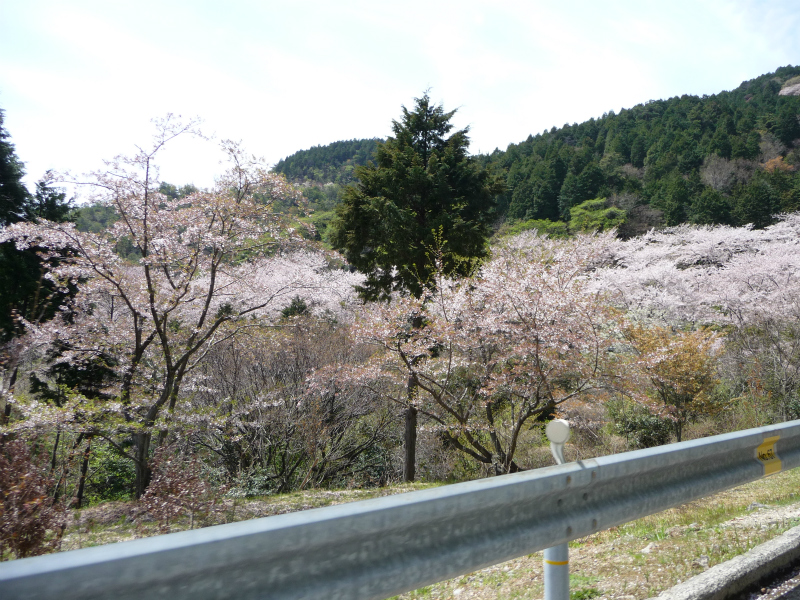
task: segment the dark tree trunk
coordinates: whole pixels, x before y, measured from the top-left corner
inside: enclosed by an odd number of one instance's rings
[[[3,413],[3,417],[0,421],[0,424],[4,425],[8,423],[11,413],[11,403],[6,399]],[[17,378],[18,368],[15,367],[11,375],[8,388],[8,392],[9,396],[14,392],[15,383]]]
[[[151,439],[151,432],[139,433],[134,435],[135,445],[135,466],[136,470],[135,477],[135,497],[140,500],[150,482],[151,472],[149,461],[149,451]]]
[[[403,474],[403,482],[413,482],[415,479],[415,458],[417,431],[417,417],[418,409],[412,405],[409,405],[405,412],[405,423],[404,444],[405,456]]]
[[[78,489],[76,496],[76,508],[81,509],[82,503],[89,462],[91,448],[92,436],[89,436],[87,442],[86,447],[84,452]]]
[[[58,502],[61,496],[61,487],[63,483],[64,493],[66,493],[68,484],[68,480],[72,464],[77,449],[85,437],[85,433],[81,432],[78,436],[69,453],[64,468],[58,481],[55,487],[54,498],[54,502]]]
[[[57,464],[57,453],[59,445],[60,439],[60,427],[57,430],[52,453],[51,457],[50,476],[53,478]]]

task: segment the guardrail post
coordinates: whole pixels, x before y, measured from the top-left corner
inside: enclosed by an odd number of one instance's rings
[[[544,550],[544,600],[569,600],[569,557],[568,544],[564,543]],[[546,427],[546,435],[550,441],[551,451],[557,464],[563,464],[565,461],[562,448],[571,435],[568,421],[560,419],[549,421]]]
[[[569,557],[568,544],[564,543],[544,550],[544,596],[545,600],[569,600]]]

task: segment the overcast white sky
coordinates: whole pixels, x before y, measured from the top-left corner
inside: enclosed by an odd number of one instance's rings
[[[170,112],[203,118],[205,132],[242,141],[247,149],[272,163],[300,149],[344,139],[388,136],[392,119],[426,89],[447,109],[458,108],[456,126],[471,126],[472,152],[489,152],[549,128],[583,120],[646,101],[683,94],[713,94],[784,65],[800,63],[800,0],[547,1],[523,0],[448,1],[138,0],[134,2],[99,0],[1,0],[0,5],[0,108],[5,111],[5,125],[33,184],[49,168],[81,172],[100,167],[102,159],[128,152],[151,137],[150,119]],[[178,184],[210,185],[219,169],[216,151],[200,142],[184,141],[165,156],[162,179]]]

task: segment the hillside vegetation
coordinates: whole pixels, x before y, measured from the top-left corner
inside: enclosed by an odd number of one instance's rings
[[[4,297],[5,336],[0,365],[0,561],[57,549],[69,512],[110,501],[130,501],[162,530],[213,522],[238,500],[314,489],[379,488],[405,480],[438,483],[505,474],[552,464],[543,424],[556,416],[570,419],[574,431],[568,458],[579,459],[800,418],[800,238],[798,96],[788,95],[799,69],[787,67],[721,94],[650,102],[597,120],[552,130],[487,156],[468,155],[468,130],[452,131],[449,112],[423,98],[394,125],[395,137],[378,147],[376,164],[357,166],[377,143],[345,146],[339,158],[315,148],[294,184],[228,140],[222,144],[230,163],[210,189],[171,185],[155,178],[164,140],[194,135],[196,123],[167,118],[156,123],[156,141],[76,182],[93,190],[98,203],[73,212],[64,195],[45,180],[33,195],[20,188],[21,166],[1,129],[0,142],[19,196],[4,198],[0,234],[5,282],[24,282]],[[371,278],[384,285],[375,303],[358,296]],[[324,245],[332,218],[333,242],[346,258]],[[468,253],[453,232],[475,245]],[[346,172],[362,178],[347,188]]]
[[[671,226],[686,222],[766,226],[775,212],[797,210],[800,205],[800,180],[795,169],[800,160],[795,143],[800,137],[800,96],[780,95],[781,87],[800,74],[800,67],[786,67],[744,83],[734,90],[703,97],[685,95],[664,100],[655,100],[578,124],[555,128],[485,157],[486,162],[505,172],[508,190],[499,203],[510,219],[570,219],[570,208],[599,196],[627,212],[627,223],[621,230],[628,236],[661,224]]]
[[[284,175],[292,181],[297,183],[310,182],[321,184],[327,183],[346,184],[353,181],[355,167],[364,165],[373,158],[377,144],[384,141],[378,138],[368,139],[339,141],[326,145],[313,147],[307,150],[301,150],[279,161],[274,165],[273,170]]]
[[[604,204],[582,205],[574,229],[619,227],[621,236],[641,234],[650,228],[688,223],[766,226],[776,213],[800,210],[800,156],[797,143],[800,138],[800,95],[784,93],[795,89],[800,67],[787,66],[743,83],[736,89],[702,97],[687,95],[648,102],[578,124],[565,124],[477,158],[505,179],[506,192],[497,197],[496,220],[507,228],[528,221],[527,227],[548,228],[551,221],[572,222],[574,208],[589,200],[602,199]],[[308,194],[313,206],[327,212],[339,202],[342,184],[350,183],[358,171],[354,167],[371,158],[379,139],[341,142],[301,151],[279,162],[274,169],[297,183],[335,184],[325,195],[316,190]],[[618,209],[610,214],[602,212],[612,207]]]

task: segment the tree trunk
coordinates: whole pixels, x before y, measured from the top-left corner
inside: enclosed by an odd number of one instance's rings
[[[0,424],[5,425],[7,424],[11,415],[11,404],[6,397],[3,413],[2,419],[0,420]],[[18,371],[18,367],[15,367],[11,375],[9,383],[7,390],[9,397],[13,394]]]
[[[151,439],[151,432],[139,433],[134,435],[135,447],[135,466],[136,470],[135,477],[135,497],[140,500],[151,480],[151,471],[149,461],[149,450]]]
[[[82,507],[82,503],[88,469],[91,448],[92,436],[88,436],[86,447],[84,452],[78,489],[76,496],[76,508],[79,509]]]
[[[64,468],[58,481],[55,486],[55,490],[53,500],[57,503],[61,496],[61,488],[62,482],[64,487],[64,494],[66,494],[69,475],[76,451],[82,441],[85,437],[85,432],[80,432],[71,449],[67,458]]]
[[[60,427],[58,427],[56,431],[56,437],[54,443],[53,450],[51,456],[50,477],[54,476],[57,463],[57,455],[60,439]]]
[[[415,459],[417,431],[417,417],[418,409],[412,405],[409,405],[405,412],[405,423],[404,444],[405,456],[403,474],[403,482],[413,482],[415,479]]]

